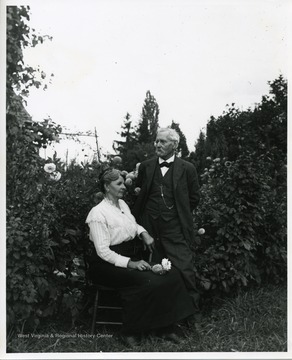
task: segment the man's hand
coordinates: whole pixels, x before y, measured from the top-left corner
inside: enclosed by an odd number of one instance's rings
[[[144,231],[146,232],[142,232],[140,235],[144,244],[149,250],[152,253],[154,249],[154,239],[150,236],[148,232]]]

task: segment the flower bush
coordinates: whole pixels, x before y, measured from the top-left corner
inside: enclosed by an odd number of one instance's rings
[[[48,162],[36,156],[29,166],[27,161],[17,167],[12,167],[13,171],[17,171],[18,186],[9,187],[9,205],[7,209],[7,298],[8,324],[31,327],[37,326],[43,318],[68,314],[75,321],[83,305],[83,297],[87,292],[86,266],[85,255],[89,248],[88,231],[85,220],[90,209],[103,199],[98,187],[98,176],[103,169],[115,163],[70,164],[66,171],[64,165],[55,157]],[[272,150],[261,156],[247,152],[234,161],[223,158],[215,161],[209,160],[209,164],[202,175],[201,202],[194,215],[194,226],[197,236],[192,246],[194,253],[194,269],[204,291],[226,291],[265,280],[281,281],[285,278],[286,264],[285,190],[286,167],[277,157],[277,152]],[[125,171],[124,177],[132,180],[125,197],[126,201],[131,205],[137,196],[135,184],[136,172],[131,179]],[[275,163],[277,163],[277,174],[273,177],[274,170]],[[59,174],[55,180],[51,179],[52,174]],[[26,178],[30,181],[21,181]]]
[[[203,225],[206,234],[199,230],[197,234],[201,234],[199,241],[193,243],[195,258],[195,270],[202,287],[206,290],[230,291],[232,289],[267,280],[276,282],[286,280],[286,225],[285,167],[283,161],[276,164],[281,171],[277,179],[271,175],[275,173],[275,157],[277,152],[274,148],[269,151],[259,156],[255,153],[245,152],[234,161],[217,158],[209,163],[210,165],[201,176],[203,183],[201,190],[201,201],[195,213],[194,222],[195,229]],[[275,182],[279,181],[280,175],[282,186],[276,187]]]
[[[98,178],[101,171],[110,166],[119,167],[120,163],[116,161],[100,163],[96,161],[90,164],[77,164],[73,161],[65,170],[65,164],[55,157],[46,161],[36,154],[33,160],[20,163],[17,167],[11,166],[9,170],[8,198],[7,217],[7,300],[8,326],[24,326],[31,328],[37,327],[41,320],[49,317],[67,314],[74,323],[83,305],[83,298],[88,291],[86,254],[93,250],[88,237],[88,228],[85,222],[86,217],[91,208],[102,200],[103,196],[98,186]],[[132,190],[131,185],[126,196],[130,200]],[[15,163],[20,160],[14,155]],[[136,177],[132,175],[131,180]]]
[[[7,314],[8,326],[25,326],[30,329],[39,325],[41,319],[60,314],[68,313],[74,322],[82,306],[80,299],[86,286],[85,267],[83,256],[87,243],[87,229],[85,223],[86,216],[92,206],[96,203],[97,181],[99,170],[99,164],[80,166],[72,163],[66,171],[63,163],[56,158],[51,159],[49,164],[45,160],[36,155],[30,162],[28,156],[26,161],[20,162],[14,154],[14,159],[19,165],[14,167],[11,160],[8,175],[9,180],[7,190],[8,197],[7,216]]]

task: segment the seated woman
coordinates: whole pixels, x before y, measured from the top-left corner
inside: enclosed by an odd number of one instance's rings
[[[135,239],[145,244],[151,250],[155,242],[144,228],[137,224],[126,203],[122,200],[125,190],[124,180],[119,170],[109,168],[100,176],[100,186],[105,198],[89,212],[86,222],[90,229],[90,239],[94,243],[96,251],[95,258],[90,262],[89,271],[92,280],[100,284],[117,287],[120,293],[123,304],[123,321],[124,339],[131,346],[135,345],[137,335],[151,330],[158,329],[166,331],[162,336],[166,339],[177,342],[178,338],[173,331],[172,325],[194,313],[194,308],[179,272],[174,267],[163,276],[158,275],[153,272],[150,264],[143,259],[135,257]]]

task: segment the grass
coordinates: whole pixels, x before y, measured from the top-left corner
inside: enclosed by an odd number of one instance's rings
[[[38,352],[42,353],[59,352],[170,352],[287,352],[287,294],[285,286],[270,286],[248,291],[231,298],[217,299],[212,306],[206,306],[199,326],[186,327],[182,325],[181,330],[185,335],[180,344],[174,344],[155,337],[146,337],[138,347],[131,349],[127,348],[120,340],[118,327],[98,327],[93,338],[90,334],[90,318],[83,317],[74,328],[60,321],[45,325],[39,332],[25,334],[26,338],[18,336],[21,334],[10,334],[7,347],[7,353],[23,353]]]

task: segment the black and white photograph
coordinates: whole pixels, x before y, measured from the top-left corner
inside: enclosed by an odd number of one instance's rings
[[[281,359],[291,359],[291,333],[289,329],[288,214],[288,88],[291,36],[292,2],[283,0],[83,0],[1,1],[1,114],[1,173],[2,269],[0,359],[11,359]]]

